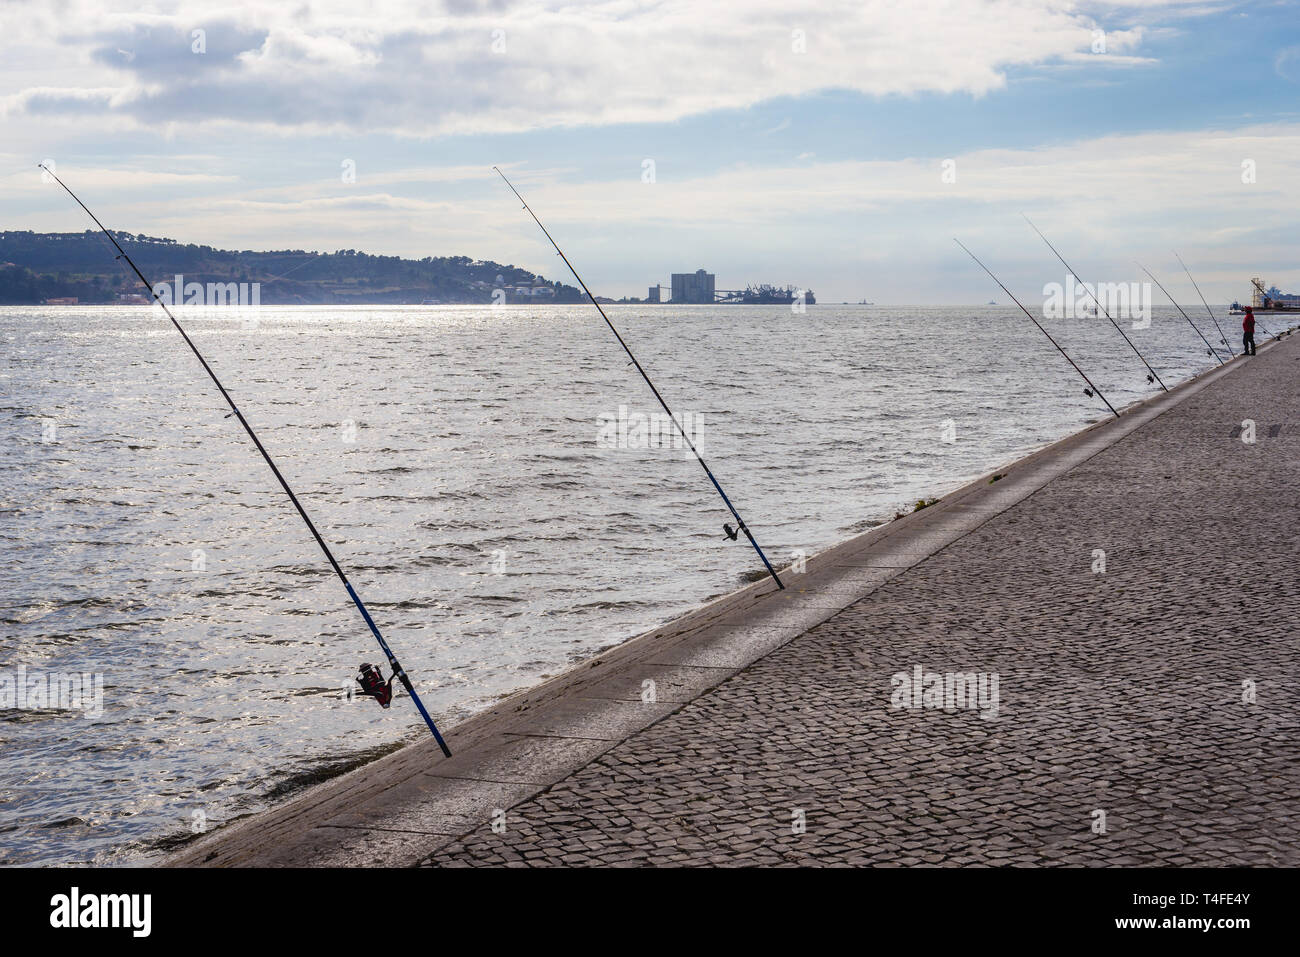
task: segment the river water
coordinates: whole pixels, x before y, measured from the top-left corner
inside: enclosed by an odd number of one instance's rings
[[[147,307],[17,307],[0,309],[0,695],[8,675],[11,702],[0,701],[0,864],[147,862],[192,833],[262,808],[296,787],[425,732],[405,695],[389,711],[345,693],[360,661],[380,658],[358,614],[259,457],[173,328]],[[254,317],[183,313],[185,323],[296,490],[444,729],[505,695],[743,585],[760,566],[751,548],[722,536],[728,515],[694,459],[656,438],[653,398],[591,307],[263,307]],[[609,307],[610,314],[692,434],[732,500],[775,562],[823,549],[1109,414],[1023,314],[1003,307],[925,308],[814,305],[800,316],[783,307]],[[1143,368],[1105,319],[1053,320],[1048,326],[1117,408],[1152,393]],[[1150,328],[1129,333],[1169,385],[1208,368],[1213,361],[1180,316],[1157,308]],[[100,676],[103,704],[76,710],[31,694],[20,708],[15,685],[68,674]]]

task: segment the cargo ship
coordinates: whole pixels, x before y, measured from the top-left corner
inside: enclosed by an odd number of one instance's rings
[[[1254,313],[1263,314],[1300,313],[1300,296],[1283,293],[1276,287],[1265,287],[1263,281],[1256,276],[1251,279],[1252,287],[1251,308]],[[1230,314],[1243,314],[1245,307],[1241,302],[1234,301],[1229,308]]]
[[[816,304],[816,300],[812,290],[800,289],[793,286],[778,287],[770,284],[762,284],[755,286],[751,285],[742,290],[718,290],[715,302],[722,304],[769,305],[790,305],[800,302],[806,305]]]

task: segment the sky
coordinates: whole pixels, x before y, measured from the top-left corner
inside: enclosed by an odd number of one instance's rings
[[[0,228],[80,232],[89,220],[34,167],[47,160],[110,227],[232,249],[358,250],[411,257],[463,255],[522,266],[552,279],[570,279],[544,238],[491,168],[510,176],[598,295],[640,296],[673,273],[709,269],[721,290],[764,281],[812,289],[820,301],[957,304],[1006,298],[952,240],[959,237],[1022,299],[1040,301],[1044,284],[1064,281],[1064,269],[1021,217],[1029,215],[1088,282],[1141,281],[1140,261],[1186,305],[1199,300],[1173,254],[1179,252],[1213,303],[1248,297],[1251,275],[1300,293],[1300,2],[957,0],[783,2],[450,0],[446,2],[157,2],[5,0],[0,14]]]

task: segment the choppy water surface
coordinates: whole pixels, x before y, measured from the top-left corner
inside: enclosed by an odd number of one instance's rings
[[[404,696],[388,711],[342,695],[361,661],[380,657],[361,620],[272,478],[174,330],[146,308],[0,308],[0,674],[102,673],[105,687],[101,719],[50,709],[0,709],[0,863],[120,863],[159,854],[164,840],[261,808],[305,776],[425,731]],[[602,448],[600,418],[657,412],[651,396],[590,307],[264,308],[255,322],[192,315],[188,328],[294,485],[444,728],[515,690],[740,586],[759,565],[750,548],[723,538],[724,509],[694,460],[668,449]],[[774,560],[824,548],[1102,417],[1104,410],[1022,314],[1000,307],[950,309],[814,306],[798,317],[782,307],[613,307],[610,312],[677,412],[691,414],[707,460]],[[1103,319],[1052,323],[1062,343],[1118,407],[1151,393],[1137,360]],[[1157,310],[1151,329],[1130,333],[1170,385],[1212,363],[1181,317]],[[942,441],[950,418],[956,441]]]

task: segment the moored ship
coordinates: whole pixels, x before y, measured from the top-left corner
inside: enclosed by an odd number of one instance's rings
[[[1260,278],[1254,276],[1251,280],[1252,288],[1251,307],[1253,312],[1259,314],[1300,313],[1300,295],[1284,293],[1275,286],[1266,287]],[[1242,314],[1246,306],[1235,300],[1229,308],[1230,314]]]
[[[790,305],[801,303],[805,305],[815,304],[816,300],[813,291],[792,286],[778,287],[770,284],[748,285],[745,290],[718,291],[716,302],[723,304],[734,304],[757,305],[763,304]]]

